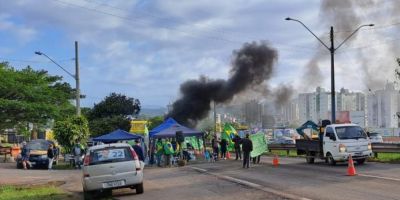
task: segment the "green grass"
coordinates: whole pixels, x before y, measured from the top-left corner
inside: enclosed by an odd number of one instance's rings
[[[378,157],[376,158],[370,158],[369,161],[382,162],[396,163],[400,163],[400,153],[378,153]],[[289,155],[287,155],[287,151],[285,150],[274,150],[271,152],[265,152],[264,155],[268,155],[272,156],[276,154],[279,156],[298,157],[297,152],[298,151],[294,150],[289,151]]]
[[[64,170],[75,169],[74,166],[72,166],[68,163],[61,161],[59,161],[57,165],[52,164],[54,165],[51,167],[55,170]]]
[[[378,153],[378,157],[376,158],[371,158],[370,161],[387,162],[394,162],[399,163],[400,161],[400,153]]]
[[[297,152],[298,151],[294,150],[289,151],[289,155],[287,155],[287,151],[285,150],[273,150],[270,152],[265,152],[264,155],[275,155],[275,154],[279,156],[285,156],[294,157],[298,157]]]
[[[54,186],[40,186],[22,187],[3,185],[4,186],[0,186],[0,200],[55,200],[66,200],[72,198],[69,196],[60,189]]]

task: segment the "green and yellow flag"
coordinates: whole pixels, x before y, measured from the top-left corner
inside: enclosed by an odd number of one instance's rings
[[[232,140],[233,139],[236,134],[237,136],[237,132],[233,127],[233,126],[227,123],[224,125],[224,129],[222,133],[221,134],[221,139],[223,139],[227,140],[228,146],[228,151],[232,151],[234,148],[234,144]]]

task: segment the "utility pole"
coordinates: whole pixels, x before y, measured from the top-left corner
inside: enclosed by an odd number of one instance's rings
[[[69,75],[75,79],[76,83],[76,91],[75,95],[76,99],[76,112],[77,116],[80,116],[81,112],[80,105],[80,86],[79,67],[78,48],[78,43],[79,42],[75,41],[75,75],[73,74],[68,71],[54,60],[44,53],[39,51],[36,51],[35,54],[39,55],[44,56],[59,67]]]
[[[331,119],[332,123],[336,123],[336,115],[335,90],[334,67],[334,54],[337,49],[338,49],[350,38],[360,29],[363,27],[370,26],[370,27],[375,25],[374,24],[370,24],[362,25],[360,26],[356,29],[345,39],[335,48],[334,45],[334,35],[333,26],[331,26],[330,33],[330,35],[331,47],[329,47],[318,37],[302,22],[299,20],[288,17],[284,19],[290,21],[295,21],[299,23],[311,33],[318,41],[330,51],[331,57],[331,106],[332,104],[331,111]]]
[[[213,105],[214,115],[214,136],[218,135],[217,134],[217,130],[216,115],[216,105],[215,101],[213,101]]]
[[[335,94],[335,85],[334,66],[334,55],[335,51],[334,44],[334,33],[333,26],[331,26],[330,33],[331,46],[329,50],[330,50],[331,58],[331,112],[332,114],[331,119],[332,123],[335,123],[336,121],[336,117],[335,110],[336,112]]]
[[[75,71],[76,89],[76,113],[79,117],[81,113],[80,104],[80,81],[79,66],[78,49],[78,43],[79,42],[75,41]]]

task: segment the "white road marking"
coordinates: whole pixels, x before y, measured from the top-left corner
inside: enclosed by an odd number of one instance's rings
[[[261,185],[244,180],[228,176],[222,175],[215,173],[210,172],[204,169],[196,167],[190,167],[193,169],[200,172],[209,174],[217,177],[223,179],[233,182],[243,185],[245,185],[252,188],[257,189],[270,193],[290,199],[303,200],[311,200],[311,199],[290,194],[270,188],[264,187]]]
[[[400,179],[396,178],[386,177],[371,175],[365,174],[356,174],[359,176],[374,178],[388,180],[395,181],[399,181],[400,183]]]

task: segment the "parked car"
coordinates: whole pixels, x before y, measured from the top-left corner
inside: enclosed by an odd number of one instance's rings
[[[383,139],[381,135],[379,133],[371,132],[373,133],[369,133],[369,138],[371,143],[383,143]]]
[[[54,148],[54,152],[55,158],[53,161],[53,164],[57,164],[58,162],[59,149],[58,149],[53,141],[41,139],[35,139],[37,140],[32,140],[27,143],[27,148],[29,151],[29,161],[31,164],[31,166],[27,166],[28,168],[32,167],[33,168],[45,168],[47,169],[49,161],[47,155],[47,150],[50,144],[52,144]],[[19,169],[23,168],[22,162],[22,158],[21,154],[19,154],[16,159],[17,167]]]
[[[140,194],[144,192],[143,183],[143,173],[144,163],[139,160],[137,154],[129,144],[123,143],[115,143],[113,144],[106,144],[94,146],[91,147],[87,150],[84,158],[82,183],[85,199],[91,199],[98,192],[110,192],[114,189],[121,188],[129,188],[136,189],[136,193]]]
[[[288,137],[282,136],[284,137],[281,137],[274,139],[273,144],[295,144],[295,140],[289,137]]]

